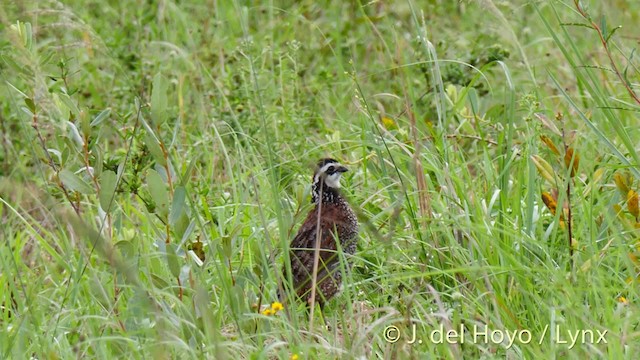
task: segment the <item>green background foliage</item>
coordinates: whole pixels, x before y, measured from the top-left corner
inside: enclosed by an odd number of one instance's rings
[[[516,1],[282,2],[202,1],[1,1],[0,12],[0,297],[0,358],[449,358],[634,358],[640,349],[638,206],[638,66],[634,53],[640,5],[634,1]],[[310,208],[309,187],[314,164],[328,155],[349,165],[342,191],[356,210],[362,226],[352,269],[345,274],[344,291],[322,310],[323,321],[310,321],[303,305],[286,301],[282,310],[272,311],[289,242]],[[435,343],[429,336],[433,330],[465,328],[532,335],[530,342],[494,337]],[[590,332],[595,336],[570,346],[570,335]],[[384,337],[390,328],[402,335],[396,343]],[[413,328],[419,339],[408,345]],[[594,341],[606,331],[606,342]]]

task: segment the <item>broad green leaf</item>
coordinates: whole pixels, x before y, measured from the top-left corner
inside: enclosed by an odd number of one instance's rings
[[[58,97],[63,104],[73,113],[76,118],[78,118],[80,114],[80,111],[76,104],[73,101],[67,94],[61,93],[62,94],[58,94]]]
[[[115,247],[119,249],[124,259],[131,259],[135,258],[136,253],[135,252],[135,247],[133,242],[132,241],[124,240],[123,240],[116,242]]]
[[[79,117],[80,121],[80,126],[83,134],[85,138],[88,138],[91,133],[91,128],[89,118],[89,116],[85,110],[81,110],[80,113]]]
[[[609,38],[608,33],[608,26],[606,21],[606,17],[603,15],[601,15],[600,20],[600,29],[602,33],[602,37],[605,39]]]
[[[176,230],[177,234],[178,232],[182,232],[181,242],[179,243],[184,244],[188,238],[193,232],[194,228],[195,230],[196,223],[195,221],[191,221],[189,222],[187,217],[186,215],[182,216],[187,220],[186,226],[184,232],[178,229]],[[178,226],[182,226],[182,219],[178,222]]]
[[[32,113],[36,113],[36,106],[34,102],[31,98],[25,98],[24,101],[27,106],[31,111]]]
[[[183,213],[184,211],[186,192],[184,186],[179,186],[174,189],[173,200],[171,210],[169,218],[169,224],[173,226]]]
[[[53,100],[56,106],[56,107],[60,113],[60,119],[64,121],[70,119],[71,115],[71,112],[67,105],[61,100],[61,95],[58,93],[53,93],[52,96],[53,96]]]
[[[155,161],[163,166],[166,165],[166,160],[163,151],[155,137],[148,132],[145,135],[145,143]]]
[[[182,244],[188,236],[187,231],[189,229],[190,225],[189,217],[187,215],[184,211],[182,213],[174,223],[173,225],[173,229],[176,239],[182,239]]]
[[[4,82],[11,88],[25,98],[29,98],[28,97],[25,93],[20,90],[15,86],[12,84],[8,82]],[[11,58],[7,57],[2,57],[2,59],[6,61]],[[22,69],[23,67],[17,64],[15,65],[19,67]]]
[[[159,73],[154,76],[153,82],[153,86],[151,96],[151,118],[155,124],[161,124],[165,122],[167,118],[167,92],[168,84],[166,79]]]
[[[21,38],[23,44],[27,50],[31,51],[33,42],[32,39],[33,32],[30,22],[23,22],[17,21],[16,23],[11,25],[10,28],[13,31]]]
[[[27,71],[28,67],[22,66],[9,56],[3,56],[2,59],[6,65],[7,64],[13,71],[22,75],[29,76],[34,76],[28,70]],[[26,98],[28,96],[19,90],[8,82],[4,82],[7,84],[13,89],[18,91],[22,96]]]
[[[156,213],[162,217],[163,219],[167,219],[169,208],[169,194],[166,185],[159,174],[154,170],[150,169],[148,173],[147,178],[148,188],[151,195],[153,201],[156,206]]]
[[[180,181],[179,185],[186,185],[191,178],[192,178],[191,174],[193,174],[193,171],[197,165],[197,161],[190,161],[188,165],[186,170],[184,171],[183,176],[179,179]]]
[[[62,154],[59,150],[50,148],[46,151],[56,157],[57,161],[57,165],[58,164],[62,163]]]
[[[221,247],[222,252],[225,259],[231,259],[232,251],[232,238],[229,236],[224,235],[226,236],[222,236],[221,241],[222,246]]]
[[[156,288],[160,289],[164,289],[169,287],[170,286],[168,282],[162,277],[155,274],[156,273],[151,273],[151,278],[152,282]]]
[[[111,208],[114,201],[114,197],[116,189],[117,177],[114,171],[108,170],[102,173],[100,177],[100,190],[99,199],[101,208],[107,213],[109,213]]]
[[[25,22],[27,23],[23,23],[22,30],[23,39],[25,47],[30,51],[32,50],[33,44],[33,35],[32,26],[30,22]]]
[[[174,277],[178,278],[180,274],[180,269],[179,258],[177,254],[176,244],[171,243],[166,245],[166,254],[167,264],[171,273]]]
[[[189,277],[191,273],[191,266],[189,265],[183,265],[180,270],[180,272],[179,279],[182,284],[186,284],[189,280]]]
[[[479,111],[478,96],[477,91],[473,88],[466,87],[465,90],[468,89],[468,99],[472,109],[473,113],[477,113]]]
[[[111,110],[109,107],[98,114],[91,123],[90,126],[93,127],[101,124],[104,120],[108,118],[111,112]]]
[[[31,112],[31,110],[27,107],[23,107],[25,106],[21,107],[21,110],[25,113],[31,118],[35,117],[34,116],[33,112]]]
[[[81,137],[79,132],[76,126],[73,122],[67,120],[66,125],[68,126],[69,134],[69,138],[73,140],[74,141],[74,145],[78,146],[81,149],[84,145],[84,139]]]
[[[98,145],[94,146],[93,152],[95,155],[96,159],[94,163],[94,176],[99,177],[101,176],[103,169],[104,164],[103,163],[103,152],[102,150]]]
[[[77,175],[71,171],[67,169],[62,169],[58,174],[60,181],[68,188],[75,191],[85,194],[90,194],[94,192],[94,189],[90,185]]]

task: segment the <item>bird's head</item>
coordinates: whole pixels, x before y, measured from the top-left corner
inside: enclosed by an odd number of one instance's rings
[[[328,158],[323,158],[318,163],[314,175],[312,189],[312,202],[316,204],[322,192],[322,202],[333,202],[338,194],[338,190],[340,187],[340,178],[344,172],[348,171],[347,168],[334,159]]]
[[[327,187],[336,189],[340,188],[340,179],[342,174],[348,170],[347,168],[334,159],[329,158],[325,158],[320,160],[317,164],[316,170],[314,174],[314,184],[319,184],[321,181],[325,183]]]

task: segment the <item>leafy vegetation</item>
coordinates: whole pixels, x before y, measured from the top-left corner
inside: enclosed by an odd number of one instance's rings
[[[309,1],[250,4],[239,1],[3,1],[0,7],[1,91],[0,130],[0,358],[431,358],[634,358],[640,349],[639,235],[638,64],[634,50],[640,5],[633,1],[584,2],[572,1],[435,1],[379,2],[335,1],[325,4]],[[277,301],[284,252],[308,210],[310,177],[317,158],[333,156],[350,165],[343,191],[357,210],[362,226],[358,249],[342,293],[311,319],[304,305]]]

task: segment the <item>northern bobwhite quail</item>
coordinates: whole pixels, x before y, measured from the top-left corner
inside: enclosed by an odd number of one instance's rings
[[[316,205],[307,216],[290,246],[290,257],[293,287],[297,296],[310,305],[311,300],[312,278],[319,216],[321,236],[316,285],[316,293],[315,300],[321,307],[339,291],[342,283],[342,275],[339,264],[339,248],[346,254],[353,255],[356,249],[358,230],[358,222],[355,214],[347,202],[339,192],[341,175],[348,170],[336,160],[329,158],[324,158],[319,161],[313,177],[312,190],[312,203]],[[336,245],[340,241],[340,248]],[[284,273],[286,278],[286,267]]]

